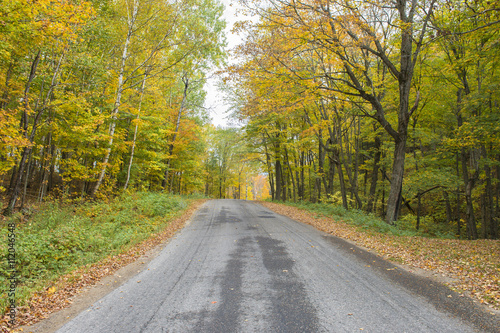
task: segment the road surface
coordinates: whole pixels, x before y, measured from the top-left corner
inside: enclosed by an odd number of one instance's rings
[[[427,279],[416,289],[412,279],[398,281],[397,272],[401,270],[371,254],[356,255],[359,249],[334,237],[274,213],[256,203],[237,200],[213,200],[207,202],[193,217],[187,226],[172,239],[158,256],[149,263],[148,267],[62,327],[59,333],[148,332],[453,332],[475,332],[472,326],[439,308],[439,300],[433,301],[414,292],[433,284]]]

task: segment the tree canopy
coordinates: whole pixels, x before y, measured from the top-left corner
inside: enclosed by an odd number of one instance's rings
[[[260,0],[240,2],[258,20],[239,22],[234,30],[244,32],[245,41],[234,51],[239,60],[223,70],[222,84],[229,93],[235,118],[243,124],[241,128],[216,128],[208,122],[210,115],[203,106],[206,93],[203,88],[209,74],[226,64],[223,6],[215,0],[94,0],[12,1],[0,0],[0,189],[5,199],[4,215],[24,206],[27,200],[41,201],[48,197],[99,200],[122,191],[135,189],[181,193],[200,193],[210,197],[294,201],[328,202],[382,216],[388,224],[405,223],[418,229],[453,230],[454,236],[469,238],[499,238],[500,207],[499,17],[500,9],[496,1],[414,0],[375,1],[341,0]]]
[[[223,6],[213,0],[180,0],[166,2],[154,0],[84,1],[9,1],[1,1],[0,54],[1,109],[0,141],[2,186],[9,198],[8,213],[14,209],[19,198],[23,201],[28,198],[41,200],[48,194],[73,198],[106,197],[118,189],[130,186],[153,189],[193,191],[199,184],[190,177],[203,168],[197,156],[204,154],[203,128],[208,118],[203,106],[204,95],[203,86],[211,67],[221,65],[224,59],[224,22],[221,18]]]
[[[273,200],[291,200],[330,201],[385,216],[387,223],[414,223],[416,229],[436,225],[453,226],[456,235],[471,238],[499,238],[500,155],[498,117],[498,39],[499,33],[498,4],[490,1],[409,1],[264,0],[245,3],[249,11],[261,19],[257,22],[242,22],[238,28],[247,32],[246,42],[237,49],[242,62],[227,69],[227,79],[234,92],[235,115],[244,122],[252,145],[267,169]]]

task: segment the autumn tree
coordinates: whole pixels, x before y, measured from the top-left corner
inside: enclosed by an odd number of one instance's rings
[[[425,35],[435,2],[399,1],[389,3],[326,1],[269,1],[271,8],[259,11],[264,19],[274,23],[278,22],[275,17],[292,23],[287,26],[307,45],[315,45],[326,50],[338,60],[337,65],[324,75],[325,79],[331,83],[321,88],[360,98],[370,104],[371,110],[365,110],[366,115],[377,120],[393,139],[395,144],[390,193],[387,206],[386,221],[392,224],[399,216],[404,169],[405,154],[408,132],[408,123],[411,115],[418,106],[419,96],[417,91],[412,104],[410,99],[414,69],[424,42]],[[377,70],[372,68],[377,65],[385,67],[397,82],[399,92],[396,124],[392,124],[387,118],[387,109],[383,100],[384,95],[377,80]]]
[[[232,90],[235,113],[246,125],[248,140],[256,153],[260,154],[262,164],[267,172],[273,199],[324,201],[340,203],[346,208],[355,207],[385,215],[387,223],[393,223],[404,208],[404,223],[411,221],[417,229],[422,228],[422,217],[454,224],[457,235],[464,236],[461,227],[463,202],[467,224],[466,236],[473,239],[479,236],[478,226],[485,238],[496,233],[498,214],[493,206],[498,172],[494,167],[498,134],[493,125],[497,113],[494,90],[484,89],[495,85],[497,59],[490,42],[497,33],[497,21],[491,4],[478,2],[473,5],[450,3],[405,1],[374,3],[331,1],[265,1],[250,9],[262,19],[255,25],[245,21],[238,26],[247,36],[246,41],[237,51],[244,63],[227,69],[228,82]],[[480,209],[481,224],[475,216]]]
[[[174,191],[194,191],[202,187],[200,169],[192,154],[194,150],[203,155],[200,131],[207,121],[203,106],[205,77],[211,66],[216,65],[223,59],[223,35],[222,6],[211,0],[165,2],[150,0],[136,0],[111,2],[97,0],[92,2],[40,1],[27,4],[21,0],[1,3],[2,24],[0,30],[0,69],[1,90],[0,116],[1,120],[0,167],[2,183],[11,201],[4,213],[11,213],[20,197],[22,206],[26,197],[42,200],[48,194],[84,199],[88,194],[99,198],[113,193],[119,188],[158,188],[168,160],[175,173],[168,186]],[[183,80],[186,74],[190,77],[189,92],[182,108]],[[172,114],[178,114],[181,108],[182,114],[180,121],[173,120]],[[174,131],[178,138],[172,140]]]
[[[450,94],[455,99],[449,102],[456,118],[455,131],[447,142],[448,149],[454,152],[459,163],[466,204],[466,228],[468,238],[474,239],[478,237],[477,222],[477,208],[481,210],[482,233],[484,238],[498,238],[498,206],[494,208],[494,179],[492,171],[498,160],[498,129],[491,125],[497,122],[499,114],[497,106],[498,64],[498,56],[492,47],[498,35],[498,18],[494,4],[487,2],[461,2],[449,1],[440,4],[441,9],[433,18],[434,36],[437,40],[436,51],[442,52],[442,68],[436,70],[442,78],[451,85]],[[480,205],[475,205],[475,196],[480,196]]]
[[[6,17],[11,20],[12,27],[3,32],[9,41],[18,41],[26,35],[24,42],[32,47],[24,50],[17,48],[12,44],[7,47],[8,56],[4,55],[9,63],[5,80],[3,109],[14,110],[20,114],[20,126],[19,130],[25,142],[25,146],[21,147],[20,158],[17,167],[13,172],[10,187],[10,198],[4,213],[8,215],[12,212],[19,196],[24,182],[26,189],[29,173],[29,166],[37,131],[44,115],[51,105],[54,91],[58,84],[63,65],[69,48],[78,36],[78,31],[92,13],[91,8],[88,3],[74,4],[67,4],[61,1],[34,3],[25,7],[21,1],[4,7]],[[13,72],[20,69],[13,66],[26,66],[23,88],[21,95],[22,100],[19,104],[13,99],[10,82]],[[22,13],[26,11],[27,17],[20,17],[18,10]],[[24,63],[24,59],[28,59],[29,63]]]

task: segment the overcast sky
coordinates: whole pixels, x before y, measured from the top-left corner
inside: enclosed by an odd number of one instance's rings
[[[205,87],[207,94],[205,103],[205,107],[208,108],[213,124],[217,126],[228,126],[229,121],[226,119],[229,106],[224,103],[224,98],[223,93],[218,91],[216,86],[217,78],[213,78],[209,79]],[[236,21],[244,20],[245,18],[240,15],[236,17],[236,10],[238,7],[237,1],[225,0],[219,0],[224,4],[225,8],[223,18],[226,20],[227,24],[225,32],[228,44],[227,49],[228,51],[241,43],[242,38],[236,34],[231,33],[233,26]],[[230,63],[235,60],[227,59]]]

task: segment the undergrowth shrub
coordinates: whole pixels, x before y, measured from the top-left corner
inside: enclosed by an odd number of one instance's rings
[[[107,202],[61,205],[54,202],[45,204],[35,213],[27,219],[21,214],[17,214],[2,222],[0,233],[0,250],[3,255],[7,253],[8,223],[16,222],[15,236],[16,266],[18,273],[18,286],[16,290],[16,297],[19,306],[34,292],[45,287],[60,276],[80,267],[97,262],[105,258],[125,251],[132,246],[163,230],[171,218],[187,207],[188,199],[168,194],[142,192],[125,194]],[[8,278],[11,272],[8,267],[6,256],[2,255],[0,265],[0,314],[7,310],[7,294]]]

